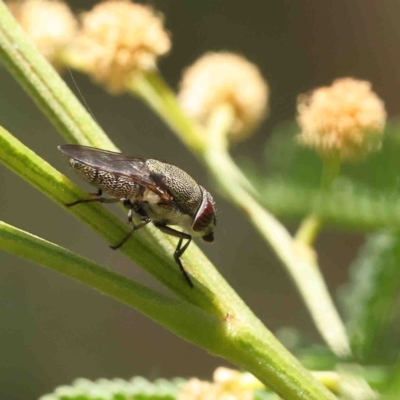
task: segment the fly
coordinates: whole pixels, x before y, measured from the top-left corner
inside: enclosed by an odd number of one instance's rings
[[[151,222],[163,232],[179,239],[174,255],[175,260],[188,284],[193,288],[193,284],[181,261],[181,257],[188,247],[193,237],[200,237],[207,242],[214,242],[214,236],[213,231],[216,224],[216,206],[211,194],[188,174],[176,166],[152,159],[134,157],[114,152],[84,146],[67,144],[58,147],[60,151],[69,157],[69,164],[83,179],[99,190],[88,199],[82,199],[66,205],[69,207],[77,204],[90,202],[111,203],[122,202],[128,210],[128,222],[134,227],[120,242],[110,248],[117,249],[127,241],[133,232],[142,228]],[[136,225],[132,219],[134,215],[142,222]],[[103,193],[108,194],[109,198],[103,197]]]

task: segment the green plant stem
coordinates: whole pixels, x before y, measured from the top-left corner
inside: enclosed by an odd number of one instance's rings
[[[214,163],[218,161],[219,169],[213,171],[219,183],[229,195],[232,202],[244,211],[261,235],[269,243],[283,263],[298,289],[319,331],[331,349],[340,356],[348,356],[350,352],[348,338],[343,323],[338,314],[316,262],[314,254],[304,247],[297,245],[285,228],[255,200],[239,187],[232,184],[232,181],[226,181],[222,166],[226,155],[216,154],[210,150],[209,157]]]
[[[157,71],[151,71],[143,75],[140,75],[127,83],[127,89],[136,94],[146,99],[152,104],[152,108],[156,110],[157,114],[161,115],[165,123],[170,127],[172,131],[178,135],[182,142],[196,153],[203,152],[207,144],[204,139],[204,135],[201,128],[184,117],[176,105],[176,98],[173,92],[165,90],[164,85],[165,84],[160,75]],[[185,133],[191,131],[191,136]]]
[[[339,391],[341,379],[340,374],[334,371],[314,371],[313,374],[316,379],[317,379],[326,386],[326,387],[335,392]]]
[[[3,2],[0,2],[0,52],[7,67],[35,99],[42,110],[52,118],[54,123],[68,141],[108,148],[113,150],[115,148],[100,129],[86,120],[91,118],[48,64],[30,43],[12,17]],[[183,257],[185,267],[193,277],[199,279],[194,292],[184,285],[175,265],[170,258],[175,248],[176,242],[152,227],[146,227],[143,234],[133,236],[130,242],[138,244],[134,246],[125,245],[122,249],[131,259],[145,268],[182,298],[189,298],[192,303],[218,315],[241,313],[253,315],[218,273],[215,268],[193,243]],[[5,144],[2,150],[3,163],[61,205],[86,196],[64,177],[3,130],[1,134]],[[115,243],[116,238],[122,238],[127,229],[101,206],[91,204],[70,208],[69,211],[94,229],[110,243]],[[191,123],[183,123],[184,129],[189,129]],[[151,246],[150,239],[159,244]],[[31,172],[26,171],[29,164]]]
[[[0,53],[2,60],[13,75],[35,100],[43,112],[48,115],[67,141],[115,150],[117,149],[98,126],[92,121],[90,116],[47,62],[30,43],[12,17],[3,2],[0,1]],[[136,243],[133,250],[131,246],[125,245],[121,249],[135,262],[141,265],[182,298],[189,298],[192,303],[218,315],[240,311],[251,313],[248,309],[228,285],[201,251],[193,242],[183,257],[184,266],[192,276],[202,283],[196,283],[196,291],[188,292],[188,287],[183,284],[171,256],[176,248],[176,240],[167,236],[152,226],[148,226],[138,235],[133,235],[129,242]],[[3,161],[6,165],[59,204],[61,205],[87,196],[64,177],[2,129],[1,134],[4,141]],[[95,205],[80,205],[67,210],[94,229],[110,243],[115,243],[128,229],[102,207]],[[191,125],[182,118],[174,128],[188,129]],[[31,165],[31,169],[35,174],[25,170],[27,165]],[[14,154],[16,158],[11,158],[9,154]],[[152,256],[159,261],[151,261]],[[102,210],[100,219],[98,212]]]
[[[317,209],[324,203],[327,196],[328,196],[334,180],[339,173],[341,164],[339,156],[335,156],[331,157],[323,157],[323,164],[320,188]],[[309,246],[313,246],[318,235],[323,226],[323,221],[317,210],[317,212],[306,217],[301,223],[295,236],[297,241]]]
[[[77,143],[115,150],[116,148],[107,136],[71,92],[65,83],[51,66],[35,48],[15,21],[4,2],[0,0],[0,59],[8,70],[21,85],[67,141],[73,143]]]
[[[128,279],[52,243],[25,232],[0,221],[0,248],[10,253],[39,264],[89,286],[123,303],[136,309],[162,325],[179,336],[191,342],[204,348],[215,355],[223,356],[240,366],[246,367],[250,365],[254,368],[253,357],[255,352],[264,352],[262,341],[258,338],[248,336],[248,330],[237,321],[215,317],[184,301],[166,296]],[[325,397],[323,389],[318,397],[313,396],[310,390],[311,397],[304,397],[300,390],[293,387],[291,391],[283,389],[272,380],[268,383],[285,398],[292,399],[334,399],[332,396]],[[264,356],[255,372],[259,376],[271,375],[275,360],[266,360]],[[277,367],[273,374],[278,378]],[[291,393],[297,391],[296,395]]]
[[[240,208],[244,210],[259,232],[271,246],[283,263],[298,289],[319,331],[329,346],[337,355],[346,356],[350,354],[349,342],[344,325],[336,309],[319,269],[314,252],[310,249],[296,242],[285,228],[275,217],[270,214],[249,194],[232,180],[227,178],[229,176],[225,166],[230,157],[223,145],[219,146],[214,142],[205,155],[206,163],[231,200]],[[209,133],[212,137],[221,137],[221,131],[228,126],[227,120],[232,119],[232,113],[223,106],[210,118]]]
[[[298,376],[291,376],[292,379],[301,378],[311,380],[306,388],[301,389],[301,381],[298,388],[294,383],[291,387],[283,387],[281,383],[282,377],[273,355],[259,357],[261,352],[265,353],[264,344],[259,337],[249,334],[249,330],[238,321],[234,321],[227,317],[223,319],[213,316],[186,302],[179,299],[174,299],[143,286],[79,256],[59,246],[0,221],[0,249],[34,262],[89,286],[127,305],[136,309],[179,336],[203,348],[216,355],[224,357],[238,365],[245,368],[251,366],[255,374],[285,399],[302,400],[311,399],[335,399],[322,385],[317,388],[313,387],[311,375],[301,367]],[[258,364],[255,368],[254,357],[260,358]],[[279,365],[286,361],[284,357],[279,360]],[[302,370],[306,373],[301,374]]]
[[[319,233],[323,226],[322,219],[318,215],[312,214],[304,218],[299,227],[295,235],[295,239],[299,242],[312,248]]]
[[[197,125],[195,121],[191,121],[183,114],[175,96],[161,76],[157,71],[151,71],[132,80],[127,83],[127,90],[145,100],[151,107],[163,120],[188,148],[201,160],[204,154],[210,146],[207,133],[203,128]],[[250,192],[255,195],[256,191],[246,177],[234,163],[232,162],[226,164],[231,176],[233,177]],[[228,147],[228,143],[224,141],[224,146]]]
[[[132,235],[127,244],[122,246],[120,250],[136,263],[142,266],[151,274],[180,296],[209,312],[223,317],[228,313],[234,314],[239,313],[252,315],[249,309],[227,284],[215,268],[193,243],[187,251],[188,255],[184,258],[186,267],[193,277],[198,280],[195,284],[196,289],[192,290],[184,281],[178,268],[172,258],[174,245],[163,237],[159,238],[170,251],[166,257],[162,248],[149,242],[143,234]],[[0,127],[0,161],[10,169],[41,191],[47,196],[64,208],[65,204],[87,197],[87,194],[79,189],[63,175],[53,168],[4,129]],[[94,230],[110,244],[117,242],[126,235],[130,228],[111,213],[102,205],[90,203],[68,208],[68,211],[74,215]]]
[[[325,194],[330,191],[333,183],[340,171],[341,161],[338,155],[330,157],[325,157],[322,159],[323,163],[322,173],[321,180],[321,192]]]
[[[226,136],[226,130],[232,117],[232,111],[225,105],[212,116],[207,134],[212,136],[208,145],[202,149],[188,145],[205,163],[226,193],[229,199],[247,214],[257,229],[272,247],[282,261],[299,290],[322,336],[335,353],[346,357],[350,352],[349,341],[343,324],[334,305],[314,257],[310,257],[310,253],[296,245],[292,238],[285,228],[257,202],[251,194],[240,184],[236,174],[231,172],[233,162],[227,151]],[[157,80],[149,79],[147,85],[153,85],[156,81],[156,89],[143,91],[139,87],[134,90],[164,119],[169,118],[169,111],[173,108],[173,115],[178,115],[181,120],[186,118],[181,111],[173,94],[165,82],[159,76]],[[178,136],[183,139],[185,144],[191,143],[191,138],[195,135],[189,124],[181,123]],[[127,89],[133,91],[135,82],[131,82]],[[164,98],[168,98],[168,104],[162,105]]]
[[[113,150],[118,150],[86,111],[54,70],[33,46],[10,14],[4,2],[0,1],[0,54],[2,62],[35,101],[39,107],[49,118],[67,141]],[[83,192],[76,189],[69,181],[13,138],[3,150],[6,165],[27,180],[61,205],[86,196]],[[176,267],[170,258],[174,250],[175,241],[168,238],[154,227],[148,226],[139,234],[130,240],[138,244],[135,253],[131,258],[142,266],[147,252],[153,253],[159,262],[147,263],[148,268],[152,269],[156,277],[185,299],[189,295],[177,273]],[[79,217],[104,237],[110,244],[123,236],[128,229],[119,222],[119,228],[115,228],[116,220],[110,213],[103,213],[103,218],[95,218],[103,207],[84,205],[67,210]],[[192,257],[189,263],[194,265],[197,270],[201,270],[204,265],[208,265],[208,278],[211,282],[217,273],[209,262],[195,246],[191,245],[191,251],[185,254],[184,260],[188,260],[191,253]],[[203,293],[199,297],[199,291],[190,295],[192,301],[198,305],[202,302],[204,308],[215,313],[221,313],[215,305],[215,296],[203,287]],[[7,156],[6,151],[8,145],[22,158],[13,160]],[[26,165],[36,166],[37,174],[27,174]],[[11,137],[3,130],[1,133],[6,143]],[[127,246],[123,246],[122,252],[134,253]],[[69,195],[65,195],[65,184],[70,189]],[[175,282],[175,284],[166,284],[166,280]],[[86,210],[98,210],[88,214]],[[160,262],[164,267],[157,267]]]
[[[227,151],[226,130],[229,126],[232,113],[229,107],[224,106],[211,117],[208,135],[212,135],[207,147],[200,149],[190,146],[191,150],[197,152],[219,183],[223,187],[228,198],[247,214],[257,229],[272,247],[282,261],[299,290],[322,336],[334,352],[341,356],[348,356],[350,352],[349,341],[343,324],[330,296],[313,254],[296,245],[292,238],[285,228],[257,202],[251,194],[245,189],[247,185],[239,185],[238,175],[232,169],[233,162]],[[163,119],[168,117],[170,110],[173,110],[173,115],[179,115],[181,120],[185,118],[167,84],[158,77],[158,79],[149,79],[147,85],[153,85],[156,81],[156,88],[152,90],[141,91],[139,86],[136,91]],[[179,136],[186,144],[190,143],[189,138],[194,136],[189,124],[180,124],[180,131]],[[168,98],[168,104],[163,106],[159,104],[164,98]],[[134,81],[128,88],[133,89]]]
[[[78,188],[64,176],[30,150],[4,129],[0,127],[0,162],[16,173],[43,193],[64,208],[66,204],[79,199],[87,197],[87,194]],[[157,251],[157,247],[153,245],[142,235],[133,235],[129,241],[132,245],[123,246],[121,250],[126,254],[136,263],[145,267],[151,274],[171,288],[178,288],[182,293],[182,297],[185,297],[184,293],[185,289],[187,297],[191,288],[185,288],[182,278],[171,257],[167,258]],[[69,208],[68,211],[74,215],[94,230],[110,244],[118,242],[118,238],[123,238],[130,229],[127,225],[121,221],[104,207],[100,205],[90,203]]]
[[[223,342],[226,338],[224,334],[223,320],[207,313],[183,300],[169,297],[128,279],[116,273],[98,265],[59,246],[0,221],[0,248],[5,251],[41,265],[91,287],[125,304],[134,308],[183,338],[212,351],[226,347]],[[198,329],[199,324],[203,329]]]
[[[36,103],[39,108],[49,119],[67,142],[93,146],[118,152],[118,149],[88,113],[58,74],[36,49],[13,18],[4,2],[0,0],[0,60]],[[164,249],[164,255],[168,253],[166,248],[171,245],[152,227],[148,227],[140,234],[148,239],[161,244]]]
[[[217,318],[223,318],[225,329],[231,339],[221,344],[221,348],[215,349],[215,354],[221,354],[226,358],[251,372],[285,399],[304,400],[309,399],[314,400],[334,399],[333,395],[314,379],[279,343],[252,313],[195,246],[191,246],[184,260],[189,272],[200,281],[195,283],[195,290],[190,289],[184,282],[171,256],[166,257],[165,249],[171,249],[171,243],[166,240],[159,240],[164,250],[157,246],[153,247],[145,237],[136,234],[121,250],[184,299]],[[44,59],[40,56],[26,38],[9,13],[4,3],[0,1],[0,55],[4,63],[68,141],[105,148],[114,149],[113,145],[81,107]],[[0,160],[7,166],[60,205],[82,198],[86,196],[61,174],[20,143],[3,129],[0,129]],[[128,228],[103,207],[95,204],[85,204],[78,207],[74,207],[68,210],[90,226],[110,243],[126,234]]]
[[[149,242],[139,235],[133,235],[129,245],[123,246],[122,251],[134,261],[138,263],[158,279],[190,303],[224,322],[228,337],[226,346],[215,350],[215,353],[250,371],[269,387],[279,393],[286,399],[332,399],[330,393],[321,387],[287,350],[282,346],[251,312],[217,272],[210,263],[205,261],[204,255],[199,255],[200,263],[205,269],[196,276],[200,281],[204,281],[208,286],[195,281],[195,289],[190,289],[185,283],[171,258],[167,259],[153,248]],[[0,161],[56,202],[61,205],[83,197],[83,193],[66,178],[0,127]],[[126,226],[103,207],[95,204],[90,204],[79,207],[72,207],[71,212],[97,232],[109,242],[114,242],[116,237],[122,237],[127,231]],[[197,249],[189,249],[194,255]],[[29,258],[29,252],[25,252],[25,257]]]

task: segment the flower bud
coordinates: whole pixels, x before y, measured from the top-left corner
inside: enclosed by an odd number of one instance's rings
[[[27,0],[25,1],[14,1],[7,3],[10,10],[23,29],[39,50],[56,68],[61,69],[63,62],[60,56],[62,51],[65,47],[73,38],[76,32],[77,26],[77,22],[68,5],[60,1],[54,0]]]
[[[371,152],[379,150],[386,120],[386,113],[383,101],[371,90],[371,86],[369,82],[349,78],[336,79],[331,86],[318,88],[309,94],[298,96],[298,115],[297,120],[301,129],[301,133],[299,137],[300,143],[307,147],[314,149],[323,156],[338,156],[343,160],[356,160],[364,157]]]
[[[260,123],[266,116],[268,112],[268,106],[269,88],[258,68],[243,57],[232,53],[222,52],[218,53],[207,53],[199,59],[184,72],[180,86],[179,101],[185,112],[201,124],[206,125],[212,114],[221,106],[230,106],[234,112],[233,122],[228,133],[231,140],[236,141],[245,139]]]
[[[124,85],[137,74],[142,73],[155,68],[157,57],[165,54],[170,50],[171,44],[170,38],[163,25],[163,18],[150,7],[123,0],[110,0],[98,4],[90,11],[83,14],[81,20],[82,27],[80,33],[68,52],[71,63],[90,75],[95,80],[105,85],[110,92],[118,93],[124,89]]]

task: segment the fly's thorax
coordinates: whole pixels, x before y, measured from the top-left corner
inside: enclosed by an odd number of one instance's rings
[[[137,196],[142,188],[128,177],[108,171],[94,167],[88,164],[84,163],[70,157],[69,163],[73,170],[80,175],[82,179],[108,194],[111,196],[118,198],[131,198]]]
[[[169,192],[173,198],[174,203],[180,208],[182,212],[191,216],[195,215],[202,201],[202,190],[196,181],[188,174],[179,168],[175,166],[152,159],[148,159],[146,162],[147,167],[151,172],[154,179],[161,188]]]

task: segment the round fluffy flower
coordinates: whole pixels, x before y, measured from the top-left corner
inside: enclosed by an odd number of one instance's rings
[[[199,59],[184,72],[180,86],[179,100],[182,107],[188,115],[197,120],[202,124],[206,124],[212,114],[219,106],[230,105],[234,112],[234,120],[230,132],[230,139],[239,140],[246,138],[267,114],[269,91],[268,86],[257,67],[241,56],[225,52],[218,53],[207,53]]]
[[[8,3],[11,12],[38,49],[51,63],[57,67],[61,67],[61,62],[59,56],[61,51],[73,38],[76,32],[77,26],[77,21],[69,8],[65,3],[55,0],[28,0],[24,1],[15,1]]]
[[[122,0],[110,0],[97,5],[90,11],[83,14],[81,19],[82,25],[81,31],[75,42],[69,50],[68,58],[70,58],[72,64],[89,74],[97,81],[102,83],[112,92],[118,92],[123,90],[124,84],[138,73],[155,68],[157,57],[165,54],[170,50],[171,44],[169,35],[163,27],[163,19],[150,7]]]
[[[298,103],[298,115],[297,119],[302,131],[299,137],[301,144],[314,149],[323,156],[339,155],[342,160],[352,160],[360,158],[372,152],[380,149],[381,141],[386,119],[386,113],[383,101],[371,90],[371,86],[369,82],[349,78],[336,79],[331,86],[318,88],[309,94],[299,96]]]
[[[241,372],[221,367],[214,372],[214,382],[202,381],[196,378],[190,379],[184,386],[178,396],[178,400],[249,400],[253,399],[253,384],[256,380],[253,376],[250,386],[249,384],[247,374],[242,374]],[[261,386],[258,384],[257,388]]]

